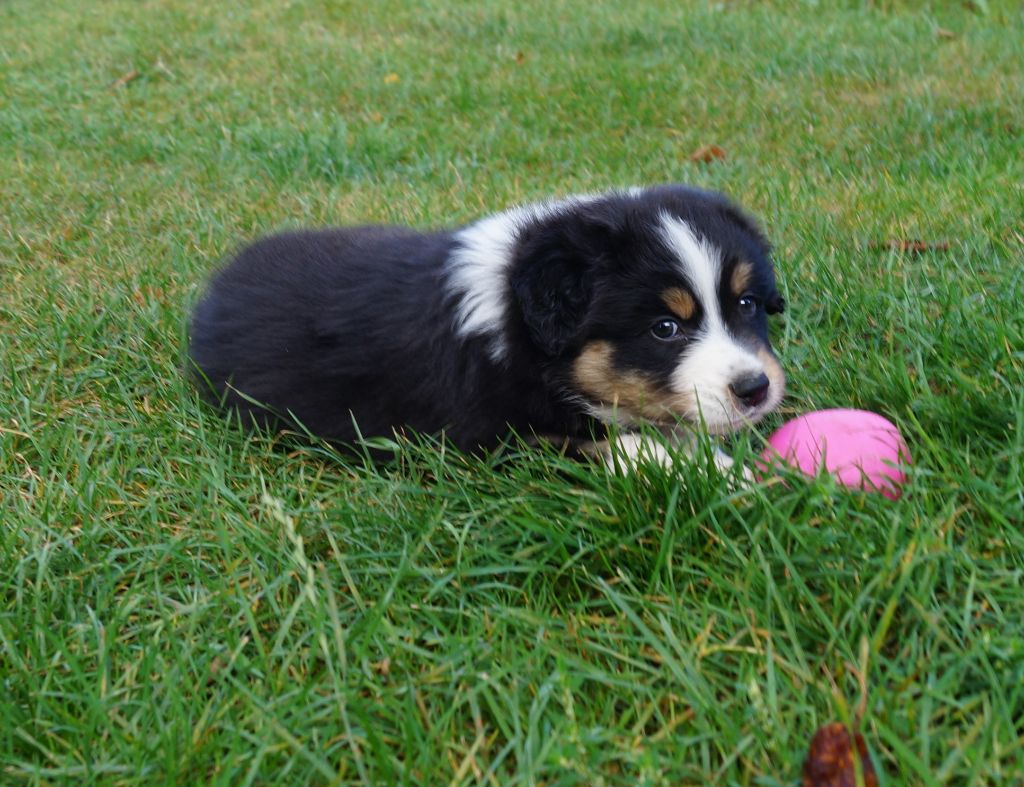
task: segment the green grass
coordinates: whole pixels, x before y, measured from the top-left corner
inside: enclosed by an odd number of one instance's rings
[[[0,6],[0,774],[5,783],[325,783],[794,784],[814,729],[857,714],[883,783],[1010,783],[1024,778],[1024,53],[1024,18],[1018,3],[773,3],[413,2],[83,3],[10,0]],[[469,460],[428,442],[404,448],[398,462],[384,466],[241,434],[200,403],[182,375],[186,315],[209,271],[240,241],[281,226],[377,221],[451,225],[513,203],[554,194],[674,180],[727,191],[765,219],[791,309],[774,334],[791,382],[782,417],[813,408],[855,405],[895,419],[909,440],[916,464],[906,494],[898,503],[792,479],[736,494],[716,475],[687,484],[662,470],[622,478],[536,451]],[[913,255],[878,247],[893,238],[949,243],[948,250]],[[709,142],[725,148],[726,160],[703,166],[689,154]],[[757,437],[738,438],[737,454],[757,448]]]

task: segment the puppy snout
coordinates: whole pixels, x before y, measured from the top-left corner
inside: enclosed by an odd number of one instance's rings
[[[730,390],[740,403],[747,407],[755,407],[761,404],[767,397],[770,384],[769,378],[763,373],[745,376],[738,378],[729,385]]]

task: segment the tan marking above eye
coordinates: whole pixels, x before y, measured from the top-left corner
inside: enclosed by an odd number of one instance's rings
[[[675,315],[686,321],[692,319],[696,311],[696,304],[692,295],[688,292],[680,288],[670,288],[662,293],[662,300]]]
[[[766,345],[760,345],[756,351],[756,355],[761,362],[765,373],[768,377],[777,395],[780,399],[785,386],[785,375],[782,367],[774,353]]]
[[[730,280],[730,287],[733,294],[737,296],[742,296],[751,283],[753,276],[753,266],[748,262],[739,262],[733,269]]]

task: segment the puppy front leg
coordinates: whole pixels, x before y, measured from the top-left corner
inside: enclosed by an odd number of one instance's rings
[[[667,426],[660,430],[665,437],[676,445],[680,446],[687,456],[693,456],[696,443],[695,435],[691,430],[679,425]],[[731,473],[735,464],[735,460],[723,451],[716,442],[713,449],[713,460],[716,466],[723,475],[727,475]],[[755,478],[749,467],[744,466],[740,468],[743,482],[748,485],[754,482]]]
[[[655,436],[629,432],[617,434],[616,438],[575,444],[574,448],[581,455],[590,457],[599,461],[609,470],[624,473],[632,473],[645,464],[656,464],[670,470],[674,464],[674,456]]]
[[[657,435],[634,432],[621,432],[614,439],[586,440],[540,436],[533,438],[530,442],[538,444],[543,443],[553,446],[567,456],[578,458],[587,458],[598,460],[609,469],[622,471],[627,473],[636,470],[641,464],[654,463],[666,468],[671,468],[674,463],[674,457]]]
[[[623,473],[631,473],[648,464],[654,464],[670,470],[675,468],[677,464],[693,457],[696,441],[692,433],[679,429],[660,432],[673,446],[668,448],[657,435],[632,432],[618,434],[614,439],[575,444],[574,448],[581,454],[598,459],[610,470]],[[723,476],[729,477],[736,462],[716,446],[712,460]],[[755,480],[749,468],[742,467],[740,485],[748,486]]]

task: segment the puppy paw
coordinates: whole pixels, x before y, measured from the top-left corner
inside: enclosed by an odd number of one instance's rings
[[[713,459],[716,466],[721,473],[725,477],[737,488],[743,490],[751,488],[756,480],[752,470],[746,466],[737,466],[734,459],[719,449],[716,449]]]
[[[654,464],[671,470],[675,463],[674,457],[664,445],[652,437],[637,433],[619,434],[614,440],[598,443],[599,455],[606,467],[617,472],[628,473],[633,472],[643,465]]]
[[[704,467],[693,461],[692,443],[688,444],[673,441],[669,447],[654,436],[637,433],[624,433],[609,441],[603,441],[593,445],[592,453],[596,455],[609,470],[625,474],[635,472],[645,466],[656,465],[668,470],[675,470],[680,463],[696,471]],[[756,480],[752,471],[747,466],[737,466],[735,460],[720,449],[716,449],[712,459],[719,473],[734,488],[741,490],[752,488]]]

